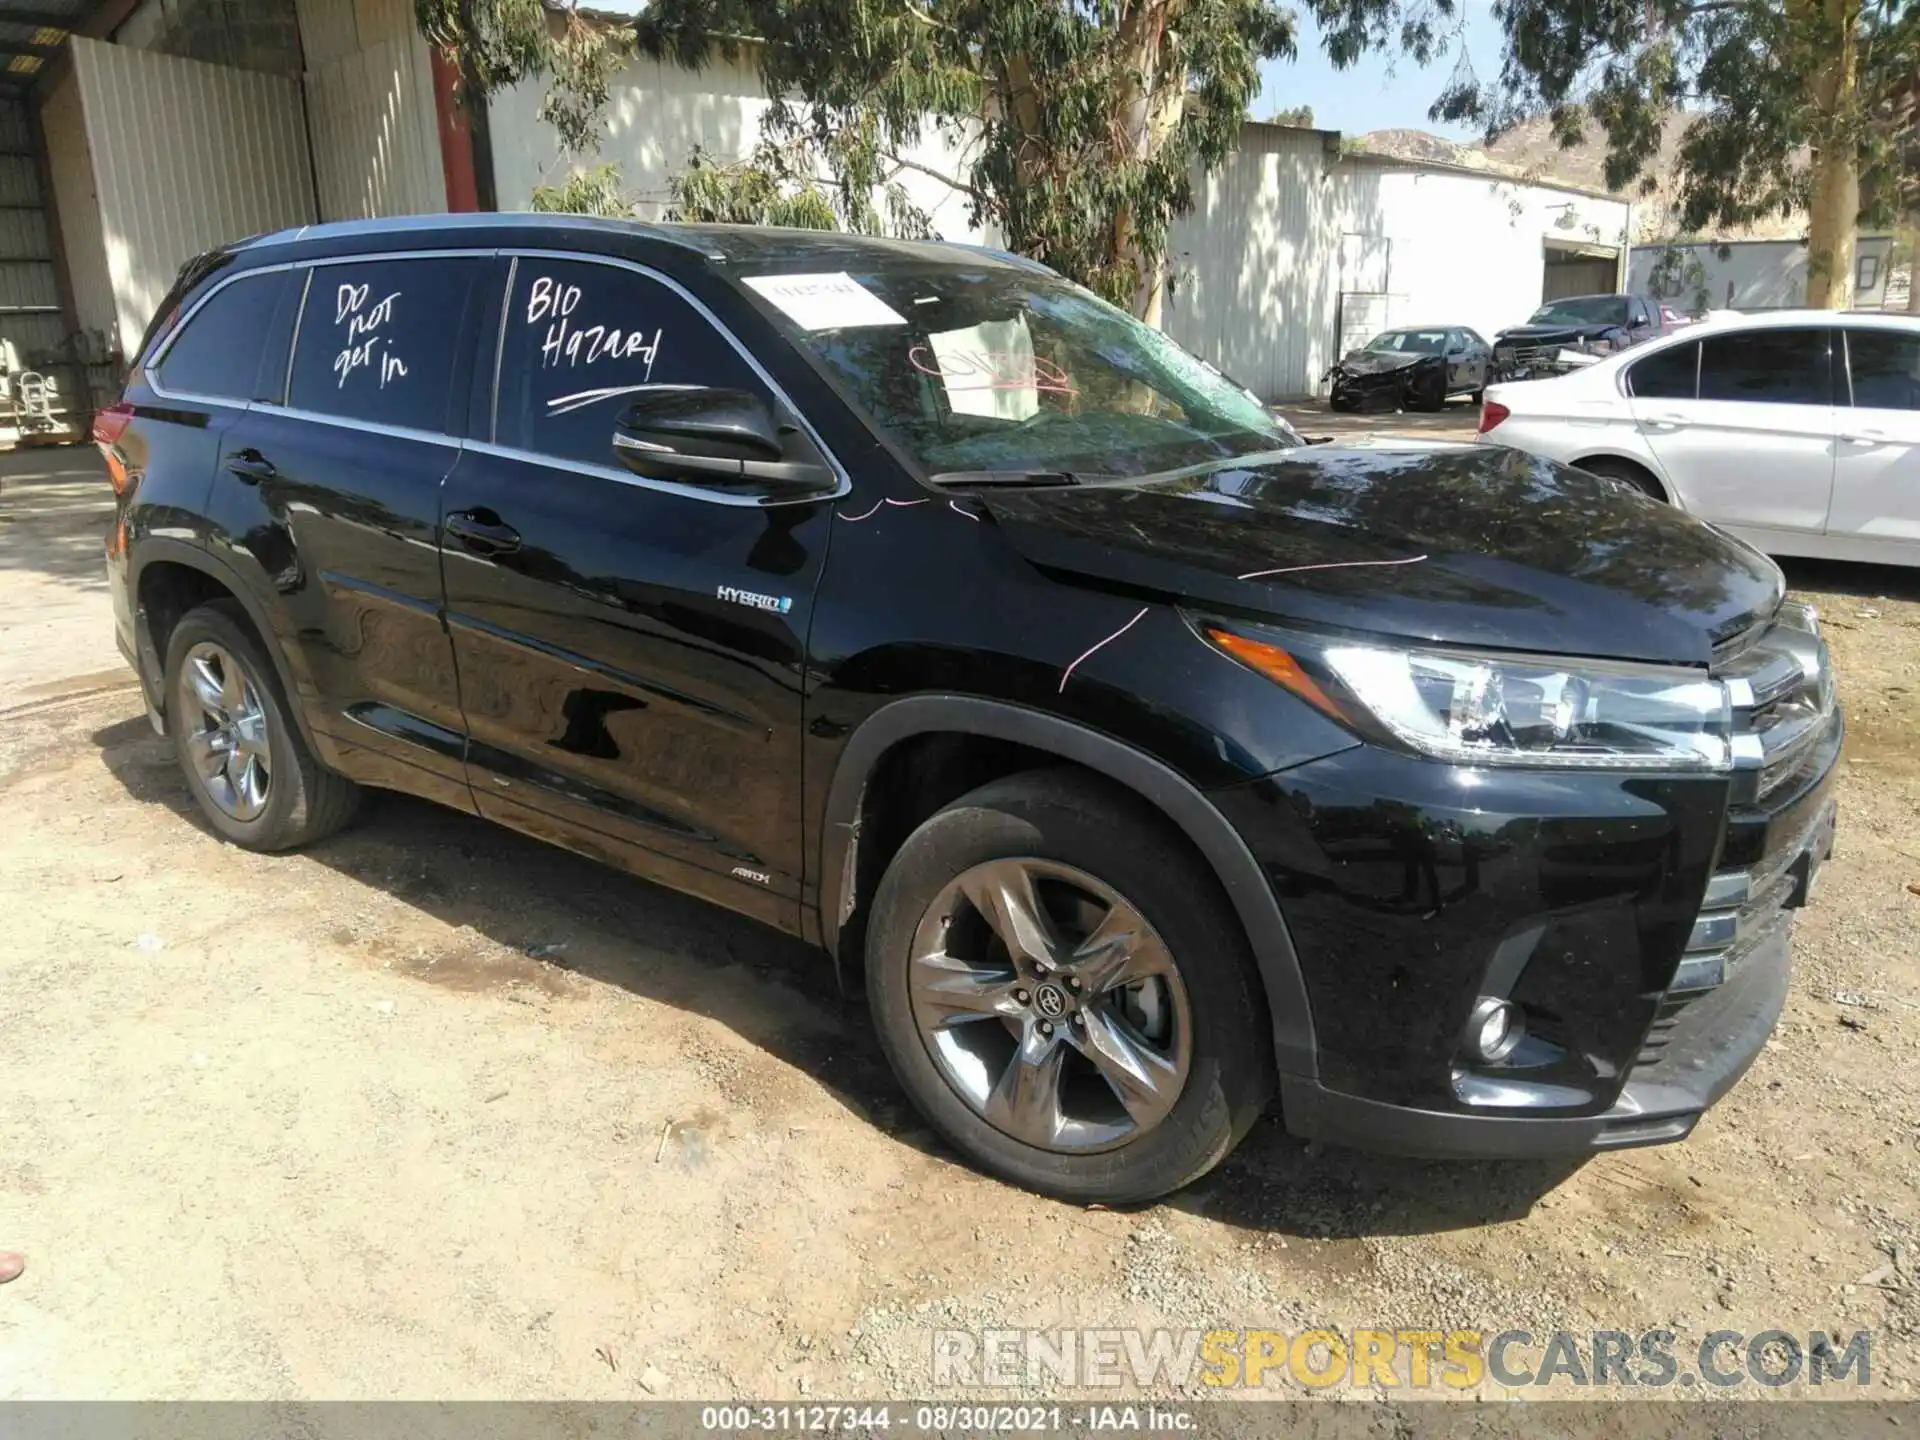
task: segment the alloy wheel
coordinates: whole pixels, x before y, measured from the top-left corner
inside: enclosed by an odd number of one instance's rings
[[[1192,1023],[1187,994],[1171,952],[1145,917],[1109,885],[1073,867],[1037,858],[1004,858],[972,866],[948,884],[929,906],[916,930],[910,959],[909,991],[916,1028],[946,1082],[984,1119],[1014,1139],[1055,1153],[1109,1150],[1134,1140],[1164,1120],[1184,1090],[1192,1054]]]
[[[266,715],[258,693],[237,659],[220,644],[205,640],[193,646],[184,657],[178,681],[179,721],[185,728],[188,757],[206,794],[224,814],[242,823],[257,818],[267,807],[271,784],[272,762]]]

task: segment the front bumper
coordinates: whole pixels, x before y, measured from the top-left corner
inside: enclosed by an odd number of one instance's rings
[[[1295,1135],[1382,1152],[1434,1158],[1518,1159],[1570,1155],[1672,1142],[1687,1138],[1704,1111],[1735,1086],[1763,1048],[1782,1012],[1789,984],[1791,915],[1784,910],[1744,955],[1727,980],[1680,1007],[1669,1021],[1657,1021],[1615,1101],[1599,1114],[1554,1116],[1431,1110],[1382,1102],[1334,1091],[1301,1077],[1282,1077],[1281,1100],[1287,1128]],[[1804,873],[1806,886],[1833,843],[1833,806],[1829,799],[1815,833],[1789,864]]]
[[[1580,346],[1576,343],[1515,347],[1496,347],[1493,352],[1488,377],[1490,383],[1504,383],[1555,377],[1581,370],[1605,356],[1595,352],[1588,358],[1573,360],[1564,357],[1570,354],[1581,354]]]
[[[1366,1149],[1428,1156],[1511,1157],[1562,1155],[1680,1140],[1749,1067],[1777,1022],[1788,987],[1792,922],[1834,840],[1834,771],[1845,730],[1835,710],[1768,791],[1754,789],[1757,775],[1658,779],[1598,774],[1468,773],[1364,746],[1214,796],[1270,876],[1292,934],[1311,1008],[1316,1071],[1281,1075],[1282,1116],[1292,1133]],[[1465,1059],[1466,1020],[1482,994],[1516,1003],[1527,1017],[1528,1047],[1496,1065]]]
[[[1413,366],[1382,372],[1362,373],[1336,366],[1327,376],[1330,383],[1329,400],[1335,407],[1358,410],[1403,408],[1416,397],[1423,385],[1431,389],[1432,377],[1416,377]]]

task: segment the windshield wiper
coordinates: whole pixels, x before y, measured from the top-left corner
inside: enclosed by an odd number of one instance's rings
[[[932,483],[944,488],[1071,486],[1081,483],[1080,477],[1071,472],[1060,470],[1030,470],[1007,469],[1003,470],[972,470],[940,472],[929,477]]]

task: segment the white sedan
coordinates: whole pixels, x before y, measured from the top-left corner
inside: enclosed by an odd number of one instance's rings
[[[1610,356],[1567,375],[1488,388],[1478,437],[1618,478],[1728,530],[1769,553],[1920,566],[1920,317],[1822,311],[1798,311],[1717,318]]]

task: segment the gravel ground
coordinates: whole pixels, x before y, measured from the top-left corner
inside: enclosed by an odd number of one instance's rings
[[[1853,731],[1841,781],[1840,845],[1798,927],[1796,979],[1783,1025],[1748,1077],[1685,1145],[1608,1155],[1581,1166],[1422,1164],[1306,1147],[1265,1122],[1216,1175],[1167,1203],[1130,1213],[1064,1207],[983,1179],[957,1163],[906,1109],[865,1029],[812,952],[756,926],[469,818],[399,797],[379,797],[354,830],[299,856],[255,857],[209,836],[130,688],[103,693],[85,676],[0,711],[0,1019],[8,1064],[0,1117],[0,1246],[28,1252],[27,1275],[0,1290],[0,1397],[925,1397],[937,1327],[1140,1327],[1677,1330],[1684,1348],[1711,1330],[1873,1331],[1871,1393],[1911,1396],[1920,1302],[1920,777],[1920,578],[1854,567],[1795,567],[1791,578],[1827,614]],[[18,551],[0,558],[0,615],[41,577]]]

